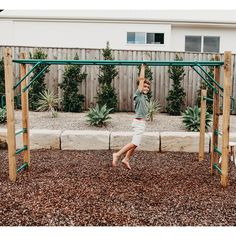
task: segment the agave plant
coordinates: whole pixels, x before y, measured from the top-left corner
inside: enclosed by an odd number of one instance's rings
[[[108,117],[109,113],[113,110],[113,108],[107,109],[107,108],[106,104],[101,107],[101,109],[97,104],[95,108],[89,108],[89,111],[87,115],[88,118],[87,121],[90,125],[101,127],[107,124],[107,121],[112,118],[109,115]]]
[[[188,131],[192,131],[196,132],[200,131],[200,109],[198,106],[194,106],[194,108],[190,107],[187,108],[183,114],[183,122],[185,126],[185,127]],[[211,117],[210,113],[206,112],[206,115],[205,128],[207,132],[210,127]]]
[[[59,101],[59,99],[54,93],[47,90],[46,90],[42,93],[40,93],[40,98],[37,104],[38,106],[37,111],[47,111],[51,112],[53,118],[57,117],[57,114],[56,109],[58,105]]]
[[[159,111],[161,107],[158,101],[159,100],[150,99],[150,102],[148,104],[148,113],[147,120],[148,120],[152,122],[154,119],[154,115],[159,112]]]

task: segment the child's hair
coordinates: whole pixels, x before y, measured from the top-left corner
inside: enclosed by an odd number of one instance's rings
[[[146,84],[150,86],[150,81],[147,79],[145,79],[144,82],[144,84]],[[139,85],[140,81],[138,79],[137,83],[137,87]]]

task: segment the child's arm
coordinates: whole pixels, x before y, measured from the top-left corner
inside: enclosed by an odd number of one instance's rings
[[[141,66],[140,75],[138,79],[139,79],[139,84],[138,88],[141,93],[143,90],[144,83],[145,77],[145,65],[142,64]]]

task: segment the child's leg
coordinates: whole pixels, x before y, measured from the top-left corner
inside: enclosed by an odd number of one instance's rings
[[[121,155],[125,153],[134,148],[136,148],[136,146],[134,144],[130,143],[126,145],[121,149],[121,150],[116,153],[113,153],[113,160],[112,165],[115,166],[116,166],[117,162]]]
[[[131,157],[134,152],[136,148],[135,146],[133,149],[131,149],[127,152],[125,157],[122,161],[123,165],[124,163],[125,165],[128,169],[132,169],[131,168],[129,164],[129,160],[130,162]]]

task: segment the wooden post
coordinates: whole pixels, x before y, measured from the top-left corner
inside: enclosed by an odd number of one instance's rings
[[[201,90],[201,109],[200,126],[200,132],[199,149],[199,161],[200,161],[204,160],[204,156],[205,142],[205,130],[206,114],[206,99],[203,98],[207,96],[207,90],[203,89],[205,90]]]
[[[9,178],[12,182],[16,180],[16,147],[15,128],[14,107],[14,100],[13,79],[13,73],[12,56],[12,52],[10,48],[6,48],[4,51],[4,61],[5,81],[6,105],[7,115],[7,135],[8,151],[9,171]]]
[[[140,74],[140,78],[145,78],[145,66],[143,63],[141,66]]]
[[[224,54],[224,87],[223,108],[223,122],[222,127],[223,125],[222,136],[222,162],[221,167],[222,171],[221,180],[221,185],[225,188],[228,184],[228,169],[229,149],[229,135],[230,115],[230,107],[231,85],[232,81],[231,74],[231,52],[227,50]]]
[[[218,147],[218,137],[219,137],[215,132],[216,130],[219,131],[219,124],[220,106],[220,99],[219,94],[213,93],[213,120],[212,131],[211,150],[211,165],[210,172],[212,175],[218,173],[213,167],[213,165],[218,163],[219,158],[219,154],[218,153],[214,151],[214,147]],[[214,80],[220,84],[220,66],[216,66],[214,69]],[[216,61],[219,61],[220,59],[219,55],[216,55],[215,58]],[[219,90],[215,84],[214,87],[218,89]]]
[[[30,163],[30,152],[29,133],[29,114],[28,95],[28,91],[27,89],[24,93],[21,88],[21,90],[22,94],[21,96],[22,114],[22,128],[27,131],[25,132],[23,132],[23,146],[27,146],[27,150],[24,150],[23,154],[24,156],[24,163],[27,162],[29,167]],[[25,76],[26,72],[26,64],[20,64],[20,76],[21,78]],[[26,79],[22,81],[21,86],[22,89],[23,88],[28,84],[28,80],[26,77]],[[25,59],[26,58],[26,54],[25,53],[21,53],[20,56],[21,59]]]

